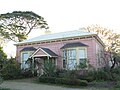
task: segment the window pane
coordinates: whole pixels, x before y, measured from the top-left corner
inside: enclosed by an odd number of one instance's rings
[[[75,69],[76,65],[76,60],[69,60],[68,63],[68,67],[70,70]]]
[[[23,53],[22,58],[23,56],[23,61],[27,61],[28,57],[29,59],[29,54],[27,53]]]
[[[86,68],[87,67],[86,60],[87,60],[86,57],[87,59],[86,54],[86,49],[79,49],[79,53],[78,51],[79,57],[79,64],[80,66],[78,67],[82,68]]]
[[[86,57],[85,49],[79,49],[79,59],[83,58],[87,58]]]
[[[63,59],[63,68],[66,68],[66,60]]]
[[[28,61],[29,55],[28,53],[23,53],[22,56],[22,68],[29,68],[29,64],[26,63],[27,59]]]
[[[68,50],[68,59],[76,59],[76,50],[74,49],[70,49],[72,50]]]
[[[68,67],[70,70],[75,69],[77,61],[76,63],[76,49],[70,49],[70,51],[69,49],[67,53],[68,55],[68,64],[67,62],[68,66]]]
[[[66,68],[67,60],[67,50],[63,50],[63,68]]]

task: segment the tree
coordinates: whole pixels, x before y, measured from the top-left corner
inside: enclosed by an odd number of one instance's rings
[[[7,39],[14,41],[20,41],[18,42],[22,41],[27,38],[28,35],[32,30],[37,28],[38,30],[38,28],[43,29],[41,28],[47,29],[49,28],[48,25],[44,19],[44,18],[31,11],[15,11],[11,13],[0,14],[0,35]]]
[[[86,27],[86,30],[89,32],[96,32],[101,39],[105,45],[105,48],[106,51],[104,53],[104,56],[102,51],[102,57],[105,61],[106,57],[105,59],[106,56],[107,55],[108,58],[109,55],[109,58],[112,63],[111,69],[112,68],[116,65],[114,64],[116,64],[120,62],[119,58],[117,57],[120,57],[120,34],[118,33],[112,32],[114,31],[100,26],[98,25],[93,25],[91,26]],[[107,50],[107,54],[106,53],[106,52]]]
[[[3,51],[2,47],[0,47],[0,72],[4,67],[5,61],[7,60],[7,56]]]

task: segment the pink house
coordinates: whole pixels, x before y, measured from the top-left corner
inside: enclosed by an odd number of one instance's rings
[[[80,30],[73,30],[75,31],[59,32],[61,33],[47,34],[43,35],[27,40],[20,42],[16,44],[17,49],[16,54],[17,59],[21,64],[21,68],[27,68],[30,66],[24,62],[30,58],[34,61],[38,61],[40,64],[44,65],[45,62],[49,60],[50,62],[54,63],[57,67],[61,68],[65,68],[74,69],[75,67],[76,66],[81,64],[79,63],[86,63],[87,66],[89,64],[95,68],[99,68],[104,67],[104,64],[102,64],[102,61],[98,55],[98,53],[104,49],[104,45],[103,43],[96,33],[87,32]]]

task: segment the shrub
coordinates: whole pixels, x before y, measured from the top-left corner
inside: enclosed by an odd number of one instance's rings
[[[4,83],[3,82],[3,79],[0,75],[0,84]]]
[[[43,69],[46,75],[46,76],[51,77],[55,77],[56,75],[56,66],[51,62],[45,62],[44,64],[44,68]],[[47,61],[48,61],[48,60],[47,59]]]
[[[0,90],[11,90],[13,89],[5,88],[0,88]]]
[[[119,81],[115,83],[117,84],[113,87],[117,88],[120,88],[120,81]]]
[[[12,59],[7,60],[5,64],[4,63],[4,67],[1,71],[1,75],[3,78],[4,79],[15,79],[19,78],[20,74],[21,76],[21,70],[20,65],[14,58],[10,58]]]
[[[55,79],[57,78],[53,77],[40,77],[39,80],[39,82],[46,83],[55,83]]]
[[[49,77],[40,77],[39,80],[39,82],[48,83],[60,84],[64,85],[68,85],[81,86],[87,86],[88,82],[87,84],[87,81],[83,80],[75,79],[61,78]]]
[[[29,69],[23,69],[22,71],[21,69],[21,74],[22,78],[28,78],[33,76],[32,71]]]
[[[97,70],[91,71],[88,72],[88,76],[89,78],[87,79],[95,80],[100,81],[98,80],[107,81],[112,80],[111,74],[108,69],[107,71],[105,68],[102,68]]]
[[[58,84],[68,84],[68,79],[66,78],[56,78],[55,83]]]

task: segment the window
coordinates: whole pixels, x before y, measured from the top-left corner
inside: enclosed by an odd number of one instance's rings
[[[23,53],[22,54],[22,60],[21,67],[24,69],[29,67],[29,65],[25,62],[27,61],[29,57],[29,53],[27,52]]]
[[[63,50],[63,68],[66,68],[67,60],[67,50]]]
[[[87,58],[86,53],[86,49],[79,49],[78,53],[79,57],[79,66],[80,68],[84,68],[87,67],[86,62]]]
[[[77,61],[76,63],[76,49],[71,49],[67,51],[68,63],[67,62],[68,66],[68,67],[70,70],[75,69]]]
[[[87,50],[86,52],[87,48],[82,48],[84,47],[80,48],[82,47],[78,47],[76,48],[64,49],[63,52],[63,60],[62,58],[63,62],[63,68],[67,68],[71,70],[75,69],[77,65],[81,65],[82,69],[84,67],[87,67],[87,62],[86,64],[87,56]]]

